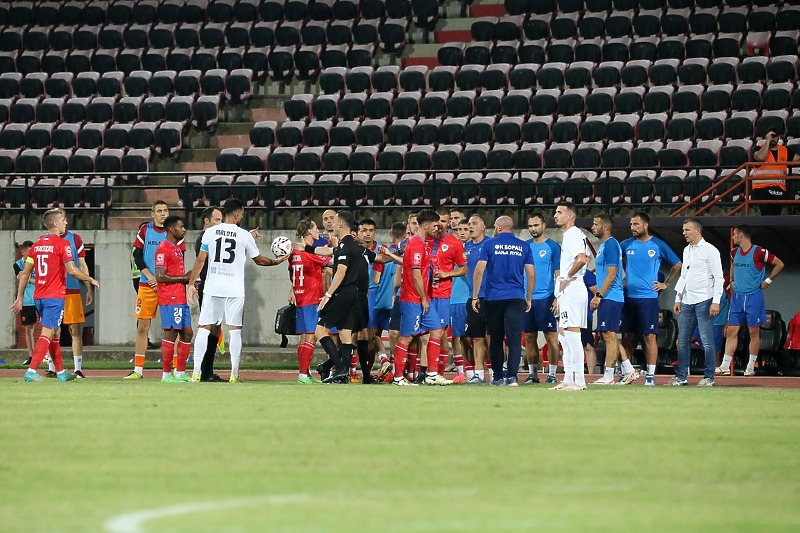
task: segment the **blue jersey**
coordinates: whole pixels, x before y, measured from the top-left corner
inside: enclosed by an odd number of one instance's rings
[[[487,286],[485,299],[491,301],[514,299],[526,299],[526,265],[533,265],[534,263],[530,246],[512,233],[503,233],[489,240],[482,249],[478,260],[487,261],[485,278]]]
[[[392,305],[392,292],[396,267],[395,263],[392,261],[384,264],[373,264],[370,269],[370,273],[371,277],[369,290],[375,292],[375,309],[391,309]],[[378,284],[374,284],[374,274],[376,266],[381,272],[381,276]],[[396,251],[396,247],[389,247],[389,250],[393,252]],[[378,243],[377,247],[381,246]]]
[[[35,273],[36,269],[35,268],[31,270],[29,280],[25,288],[23,296],[23,306],[34,306],[35,304],[34,300],[35,282]],[[23,258],[16,261],[14,264],[15,277],[25,269],[25,259]]]
[[[619,243],[615,238],[611,237],[600,244],[596,258],[596,278],[598,289],[604,284],[607,276],[609,267],[616,267],[617,269],[615,277],[610,286],[607,292],[603,297],[611,301],[622,302],[624,301],[622,282],[623,273],[622,256],[622,251]]]
[[[471,290],[467,282],[467,275],[459,277],[453,278],[453,282],[450,301],[450,305],[457,304],[465,304],[471,297]]]
[[[540,244],[536,244],[533,238],[527,241],[530,247],[533,256],[536,282],[533,295],[533,299],[544,299],[554,294],[555,286],[555,271],[560,268],[561,249],[558,243],[549,238]]]
[[[146,267],[151,273],[155,273],[155,256],[158,245],[166,239],[166,231],[162,228],[156,228],[153,222],[148,223],[139,231],[135,245],[143,250],[143,259]],[[147,278],[142,274],[140,281],[141,284],[148,284]]]
[[[475,243],[471,240],[467,241],[464,246],[465,252],[467,259],[468,272],[465,278],[468,287],[470,298],[472,295],[475,268],[479,259],[482,249],[489,239],[485,237],[480,242]],[[486,285],[486,271],[484,271],[480,291],[478,296],[481,298],[485,297]]]
[[[766,265],[773,260],[769,252],[765,249],[756,245],[752,245],[747,253],[743,253],[741,247],[736,247],[731,254],[731,263],[733,267],[733,291],[737,294],[744,295],[751,294],[760,290],[761,282],[766,279]]]
[[[653,289],[653,284],[658,278],[659,271],[662,261],[672,266],[680,262],[679,258],[666,243],[656,237],[652,237],[647,241],[641,242],[634,238],[627,239],[620,244],[625,262],[626,279],[625,296],[629,298],[658,298],[659,292]]]
[[[79,250],[76,245],[75,238],[75,234],[68,230],[64,235],[60,236],[68,242],[69,242],[72,252],[72,256],[75,262],[75,266],[78,267]],[[66,288],[67,292],[75,292],[80,290],[80,282],[73,276],[68,273],[66,275]]]

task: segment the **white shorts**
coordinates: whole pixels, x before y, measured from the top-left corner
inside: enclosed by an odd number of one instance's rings
[[[559,318],[558,327],[563,329],[568,328],[587,328],[588,302],[588,294],[584,284],[580,281],[569,284],[564,292],[557,297],[558,302]]]
[[[202,304],[198,324],[202,326],[209,325],[221,325],[223,321],[227,326],[236,326],[241,327],[244,307],[245,297],[222,297],[205,295]]]

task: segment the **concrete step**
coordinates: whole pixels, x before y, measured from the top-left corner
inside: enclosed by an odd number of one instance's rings
[[[192,162],[215,162],[220,150],[216,148],[210,148],[206,149],[199,149],[185,150],[182,152],[180,161],[181,163]]]
[[[254,124],[255,123],[249,122],[242,123],[220,123],[217,128],[216,135],[248,135]]]
[[[281,100],[281,107],[277,108],[257,108],[251,109],[251,119],[254,123],[259,121],[270,120],[280,122],[286,121],[286,116],[283,110],[282,105],[283,100],[289,99],[291,98],[291,94]],[[302,91],[295,94],[301,94],[304,92]]]
[[[216,162],[185,162],[180,164],[180,170],[183,172],[216,172]]]
[[[249,135],[246,134],[242,135],[218,135],[213,136],[211,143],[212,147],[221,149],[237,147],[245,148],[246,149],[251,146]]]
[[[475,18],[482,17],[493,17],[491,16],[501,17],[507,15],[503,2],[495,3],[477,3],[477,2],[469,7],[470,16]]]

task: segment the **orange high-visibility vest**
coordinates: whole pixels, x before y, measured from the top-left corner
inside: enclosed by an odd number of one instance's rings
[[[786,183],[785,178],[788,173],[788,168],[785,164],[788,160],[788,151],[786,147],[782,145],[777,145],[776,148],[778,156],[777,161],[774,156],[772,150],[768,151],[765,161],[758,167],[751,171],[751,176],[753,177],[752,188],[755,189],[776,186],[786,191]]]

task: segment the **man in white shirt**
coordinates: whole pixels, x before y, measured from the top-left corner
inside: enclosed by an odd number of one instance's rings
[[[230,382],[239,381],[239,366],[242,345],[241,332],[245,292],[245,265],[247,256],[260,266],[273,266],[288,260],[290,253],[278,259],[272,259],[261,255],[254,238],[250,232],[238,226],[244,216],[244,207],[238,200],[229,199],[223,207],[224,222],[206,230],[203,234],[201,248],[189,277],[188,301],[193,304],[197,295],[195,283],[207,259],[209,266],[203,290],[204,296],[199,318],[199,328],[195,338],[192,382],[200,382],[202,364],[212,326],[222,324],[223,320],[229,327],[229,347],[231,358],[231,371]]]
[[[563,349],[563,360],[565,375],[563,382],[551,390],[585,390],[584,359],[583,344],[581,338],[581,328],[587,327],[588,303],[588,294],[582,279],[588,262],[589,250],[585,234],[575,226],[576,214],[574,205],[569,202],[560,202],[557,207],[554,218],[555,225],[563,231],[559,276],[555,281],[556,313],[559,318],[558,325],[559,340]],[[557,361],[557,356],[553,356],[553,360]]]
[[[678,365],[675,377],[667,384],[673,386],[686,386],[690,354],[690,340],[697,325],[705,354],[704,377],[697,386],[709,387],[714,385],[715,365],[715,353],[713,337],[713,327],[714,317],[719,314],[721,298],[724,284],[723,273],[719,250],[702,238],[702,225],[697,218],[687,218],[683,225],[683,235],[689,244],[684,250],[680,277],[676,285],[676,298],[674,306],[674,313],[678,318],[679,333],[678,340]]]

